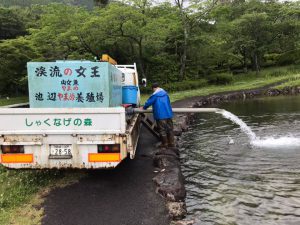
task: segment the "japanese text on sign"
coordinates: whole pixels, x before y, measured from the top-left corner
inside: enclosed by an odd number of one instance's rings
[[[58,66],[52,66],[47,70],[45,66],[37,66],[34,71],[37,78],[41,77],[55,78],[53,77],[68,78],[66,79],[59,80],[61,89],[60,91],[50,91],[46,93],[40,92],[35,92],[34,94],[35,100],[40,102],[47,101],[57,102],[58,101],[83,103],[87,102],[89,103],[98,102],[103,103],[104,99],[103,92],[95,92],[91,91],[86,93],[80,90],[80,83],[78,79],[84,79],[87,77],[96,78],[100,78],[99,66],[95,66],[88,68],[89,67],[79,66],[75,67],[75,69],[69,68],[62,69]],[[74,75],[74,79],[70,78]]]
[[[93,124],[93,122],[91,118],[83,118],[85,119],[77,118],[56,118],[36,119],[31,119],[27,118],[26,117],[25,122],[26,127],[31,127],[35,126],[38,127],[42,126],[53,127],[67,127],[72,126],[83,127],[92,126]]]
[[[46,69],[44,66],[40,66],[35,69],[35,75],[38,77],[58,77],[62,77],[61,69],[57,66],[54,66],[50,67],[49,71],[46,71]],[[91,67],[91,70],[88,75],[88,73],[86,70],[88,69],[80,65],[80,67],[76,69],[75,68],[76,76],[79,77],[84,77],[84,78],[88,76],[93,77],[100,77],[99,68],[98,66]],[[74,73],[73,72],[71,68],[68,68],[64,69],[64,75],[69,76],[70,76]]]

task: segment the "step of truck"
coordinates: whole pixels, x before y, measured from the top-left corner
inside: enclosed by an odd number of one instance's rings
[[[149,119],[145,114],[141,114],[142,118],[142,123],[153,135],[159,139],[160,137],[159,132],[158,134],[156,123]]]

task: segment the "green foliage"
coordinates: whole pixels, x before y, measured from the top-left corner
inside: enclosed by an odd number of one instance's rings
[[[287,70],[290,72],[288,73],[295,74],[300,72],[300,63],[296,64],[298,65],[291,65],[287,67]]]
[[[265,62],[266,58],[265,57],[266,54],[278,54],[295,48],[299,42],[299,24],[299,16],[300,12],[299,3],[288,3],[284,4],[275,1],[265,2],[254,0],[249,1],[237,1],[232,4],[226,4],[218,6],[213,10],[212,14],[216,20],[216,24],[221,36],[225,38],[224,44],[222,46],[226,52],[234,54],[239,61],[240,66],[245,68],[249,67],[249,63],[252,68],[258,71],[262,65],[274,65],[274,62],[269,60]]]
[[[203,79],[198,79],[200,80],[191,80],[180,82],[169,83],[165,85],[164,84],[164,89],[170,92],[174,92],[178,91],[189,90],[197,89],[203,87],[207,85],[207,80]]]
[[[13,6],[17,6],[26,7],[31,6],[35,4],[44,5],[54,3],[61,3],[73,5],[82,5],[91,8],[93,7],[94,3],[92,0],[0,0],[0,6],[9,7]],[[96,3],[96,0],[95,1]]]
[[[41,57],[43,57],[38,60],[47,61],[52,61],[58,59],[66,59],[71,58],[75,56],[82,56],[76,59],[83,59],[83,56],[90,55],[88,51],[84,48],[84,44],[81,38],[82,33],[80,33],[79,27],[82,27],[88,18],[88,13],[84,8],[73,7],[68,5],[56,4],[52,4],[48,6],[42,6],[38,8],[42,11],[36,28],[29,29],[31,34],[30,37],[32,44],[38,52]]]
[[[18,9],[13,9],[1,8],[0,6],[0,40],[7,39],[15,38],[19,36],[24,35],[26,34],[25,27],[25,25]]]
[[[266,66],[276,66],[278,63],[278,61],[280,54],[276,53],[272,53],[270,54],[265,54],[264,56],[264,60],[263,65]]]
[[[248,77],[251,77],[252,75],[252,80],[255,76],[262,77],[269,78],[286,77],[291,76],[300,73],[300,66],[298,65],[289,65],[291,66],[277,67],[273,67],[267,68],[259,72],[261,73],[258,74],[254,73],[250,73],[246,76]]]
[[[163,89],[169,92],[175,92],[180,91],[197,89],[203,87],[207,85],[207,80],[203,79],[198,79],[200,80],[188,80],[180,82],[171,82],[167,84],[164,84],[160,85]],[[140,88],[142,93],[147,94],[148,94],[152,93],[151,86],[151,84],[148,84],[147,87],[142,87]]]
[[[16,95],[23,94],[27,92],[27,78],[26,63],[39,56],[36,53],[28,40],[22,37],[17,39],[7,40],[0,43],[0,69],[1,67],[0,74],[0,93],[6,95]]]
[[[219,85],[223,85],[231,83],[233,80],[233,75],[228,73],[221,73],[219,74],[213,74],[208,77],[208,82],[211,84]]]
[[[121,64],[130,64],[136,61],[140,77],[145,77],[151,82],[157,81],[168,85],[183,79],[190,80],[195,80],[226,71],[237,73],[247,73],[251,67],[257,73],[263,67],[294,64],[299,63],[299,51],[300,41],[300,11],[299,2],[284,3],[275,1],[268,1],[264,2],[256,0],[244,1],[233,1],[232,3],[212,5],[211,1],[200,2],[195,0],[189,5],[180,7],[169,3],[163,3],[155,4],[151,1],[134,0],[113,2],[104,7],[96,7],[89,9],[77,5],[85,6],[85,1],[77,0],[69,0],[55,1],[50,5],[48,0],[25,0],[22,4],[18,1],[1,1],[8,6],[15,5],[19,2],[21,6],[31,6],[26,8],[0,8],[0,28],[6,39],[0,43],[1,58],[5,62],[1,62],[0,81],[0,94],[14,95],[26,92],[26,76],[25,61],[51,61],[61,59],[83,59],[92,60],[104,53],[109,54]],[[17,38],[9,43],[6,38]],[[23,42],[23,46],[18,47],[19,42]],[[26,35],[21,39],[19,35]],[[10,31],[19,31],[14,34]],[[16,62],[13,56],[17,58]]]
[[[282,54],[278,57],[278,59],[277,64],[281,66],[284,65],[296,64],[300,64],[300,49],[294,49],[296,50],[289,51]]]
[[[289,72],[285,69],[275,69],[277,70],[273,70],[266,74],[268,75],[272,77],[272,76],[275,77],[282,76],[288,73]]]

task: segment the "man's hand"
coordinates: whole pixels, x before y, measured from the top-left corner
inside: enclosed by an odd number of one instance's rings
[[[139,108],[140,110],[144,110],[143,106],[140,106]]]

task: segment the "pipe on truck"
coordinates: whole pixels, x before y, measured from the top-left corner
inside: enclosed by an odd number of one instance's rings
[[[222,109],[216,108],[172,108],[173,113],[221,113],[225,110]],[[146,110],[138,108],[134,108],[136,109],[133,109],[134,113],[152,113],[152,109],[148,109]]]

